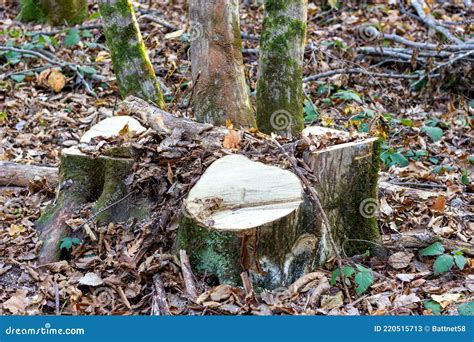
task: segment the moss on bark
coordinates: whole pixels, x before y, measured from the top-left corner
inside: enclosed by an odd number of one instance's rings
[[[124,98],[129,95],[134,95],[153,102],[160,108],[165,109],[165,103],[152,65],[148,57],[145,45],[138,26],[132,4],[129,0],[117,0],[109,1],[101,0],[99,3],[100,12],[103,19],[104,31],[109,49],[110,49],[115,72],[121,95]]]
[[[306,15],[307,0],[265,0],[265,7],[266,11],[264,20],[260,46],[259,77],[257,85],[257,126],[262,132],[279,134],[283,136],[299,136],[304,127],[303,102],[304,98],[302,85],[304,48],[306,32]]]
[[[53,25],[73,25],[80,24],[87,18],[88,8],[87,0],[21,0],[20,7],[19,19],[25,22],[31,22],[31,21],[40,23],[47,22]]]

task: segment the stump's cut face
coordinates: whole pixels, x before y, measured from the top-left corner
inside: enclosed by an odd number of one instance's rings
[[[198,225],[219,230],[246,230],[269,224],[289,215],[299,208],[303,201],[303,187],[298,177],[291,172],[280,168],[253,161],[241,155],[229,155],[218,160],[210,166],[190,192],[185,202],[185,210]]]

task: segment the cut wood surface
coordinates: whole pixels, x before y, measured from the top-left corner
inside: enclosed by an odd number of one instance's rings
[[[106,137],[106,138],[118,136],[122,134],[140,134],[146,130],[135,118],[128,116],[115,116],[108,118],[101,121],[90,129],[81,137],[80,141],[84,143],[89,143],[92,138],[99,137]]]
[[[184,203],[185,218],[181,224],[178,239],[179,248],[187,250],[193,265],[198,272],[216,275],[224,283],[239,283],[241,271],[248,271],[256,285],[268,288],[273,288],[290,283],[303,274],[310,266],[317,238],[312,232],[312,225],[307,223],[304,216],[305,208],[303,187],[297,176],[291,172],[280,168],[252,161],[241,155],[229,155],[218,160],[211,165],[192,189]]]

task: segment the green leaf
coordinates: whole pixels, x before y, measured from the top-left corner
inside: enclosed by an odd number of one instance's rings
[[[424,308],[431,311],[434,315],[440,315],[442,310],[442,306],[437,302],[433,300],[429,300],[424,302]]]
[[[412,127],[413,125],[413,121],[410,119],[401,119],[400,121],[401,125],[408,127]]]
[[[461,173],[461,182],[466,186],[470,185],[470,181],[468,172],[467,170],[463,170]]]
[[[454,260],[453,256],[446,254],[445,254],[438,256],[438,257],[435,261],[434,266],[434,270],[436,275],[447,272],[452,268],[454,264]]]
[[[419,255],[422,256],[435,256],[440,255],[444,253],[445,249],[441,243],[440,242],[436,242],[431,245],[419,251]]]
[[[421,129],[421,131],[425,133],[430,137],[433,142],[436,142],[442,139],[443,135],[443,130],[440,128],[439,127],[435,127],[423,126]]]
[[[467,258],[466,258],[462,255],[457,254],[455,255],[454,256],[454,260],[457,267],[461,270],[463,270],[467,262]]]
[[[311,104],[307,99],[306,101],[305,99],[304,104],[305,122],[314,122],[318,116],[318,114],[315,110]]]
[[[458,312],[460,315],[467,316],[474,316],[474,301],[470,301],[472,302],[465,303],[457,307],[458,311]]]
[[[7,112],[3,111],[0,111],[0,123],[2,123],[8,119],[8,115]]]
[[[80,42],[80,34],[79,29],[75,28],[73,28],[69,30],[64,40],[64,46],[67,48],[73,47],[74,46]]]
[[[409,160],[399,152],[392,153],[390,157],[392,162],[391,165],[396,164],[400,165],[401,167],[405,167],[409,165]]]
[[[343,269],[344,278],[346,279],[355,273],[355,269],[353,267],[349,266],[344,266]],[[337,280],[340,276],[340,270],[341,269],[337,268],[332,272],[331,283],[331,285],[335,285]]]
[[[10,78],[14,80],[16,82],[20,82],[24,81],[25,77],[27,76],[23,74],[19,74],[17,75],[11,75]]]
[[[373,284],[374,280],[371,270],[369,269],[364,268],[365,270],[357,273],[354,279],[355,283],[358,285],[356,289],[356,293],[360,295],[361,294],[363,293]],[[357,266],[359,270],[359,265],[357,265]]]
[[[333,97],[334,98],[343,99],[341,100],[348,101],[355,101],[361,104],[362,104],[362,99],[361,99],[359,94],[356,92],[352,90],[340,90],[334,94]]]
[[[96,72],[95,68],[94,68],[90,66],[82,66],[78,68],[80,69],[80,71],[84,72],[82,73],[91,74],[95,74]]]
[[[77,238],[65,237],[67,238],[65,238],[61,240],[60,249],[64,249],[68,251],[70,251],[73,246],[82,244],[81,243],[81,240]]]

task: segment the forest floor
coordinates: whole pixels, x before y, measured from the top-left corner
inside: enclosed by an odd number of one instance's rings
[[[0,314],[150,314],[155,291],[154,275],[159,274],[164,283],[170,314],[256,314],[386,315],[427,314],[453,315],[473,312],[474,276],[474,256],[436,245],[427,250],[409,249],[391,250],[387,258],[368,254],[351,259],[375,271],[375,280],[367,291],[358,295],[353,276],[347,278],[352,299],[344,298],[341,283],[335,282],[321,295],[316,296],[318,282],[310,277],[301,280],[297,287],[252,295],[239,288],[216,284],[210,279],[197,278],[199,298],[194,301],[187,300],[179,261],[170,253],[176,227],[172,217],[162,221],[162,235],[150,248],[150,231],[134,222],[98,227],[93,221],[89,225],[99,238],[94,242],[88,234],[83,241],[65,241],[64,261],[46,265],[37,265],[38,237],[33,225],[43,209],[54,200],[55,192],[45,181],[33,181],[28,188],[0,187]],[[474,244],[472,127],[474,110],[473,89],[473,56],[451,63],[436,77],[417,80],[392,75],[421,75],[447,60],[423,55],[423,49],[391,56],[366,55],[361,47],[407,47],[372,37],[367,25],[417,42],[438,44],[443,52],[442,38],[419,21],[401,12],[395,0],[389,4],[350,6],[331,10],[310,4],[304,76],[308,77],[339,68],[364,70],[351,75],[335,75],[305,82],[307,123],[378,136],[383,139],[381,180],[394,186],[380,193],[378,216],[381,234],[431,233],[453,242]],[[50,56],[75,67],[53,65],[55,72],[44,60],[10,51],[0,51],[0,160],[29,164],[57,166],[61,149],[77,145],[82,134],[99,121],[114,114],[119,99],[111,62],[100,26],[96,7],[90,7],[89,28],[52,30],[46,25],[22,24],[16,21],[14,8],[0,9],[0,45],[25,49],[40,49]],[[187,15],[184,1],[161,1],[150,9],[142,4],[136,15],[150,14],[165,20],[177,29],[165,27],[144,19],[139,21],[150,57],[163,86],[170,112],[179,115],[193,115],[189,102],[192,86],[188,51],[193,32],[186,32]],[[142,161],[143,168],[134,178],[151,180],[156,192],[167,192],[177,181],[183,186],[199,175],[214,157],[179,152],[163,162],[151,157]],[[462,1],[434,2],[429,11],[441,22],[464,21],[464,25],[446,25],[452,33],[466,41],[473,38],[473,27]],[[244,39],[244,59],[251,94],[255,91],[258,61],[258,40]],[[250,35],[259,35],[264,8],[243,6],[241,10],[241,30]],[[333,260],[320,271],[330,279],[337,262]],[[90,208],[86,208],[73,219],[81,223],[90,216]],[[205,161],[197,168],[194,162],[200,158]],[[195,161],[184,167],[191,157]]]

